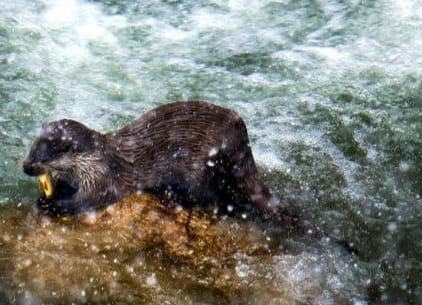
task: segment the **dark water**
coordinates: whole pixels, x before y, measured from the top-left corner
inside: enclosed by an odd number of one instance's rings
[[[0,1],[0,192],[2,231],[0,237],[0,301],[24,304],[59,303],[66,295],[76,303],[87,303],[209,304],[422,304],[422,226],[421,222],[422,202],[422,3],[417,0],[393,1],[259,1],[255,0],[207,1]],[[62,235],[71,248],[58,248],[47,232],[58,233],[68,225],[55,224],[45,232],[26,206],[37,197],[37,182],[21,174],[20,163],[42,123],[64,117],[76,119],[100,131],[113,130],[155,106],[169,101],[194,98],[212,101],[239,111],[247,123],[255,156],[269,185],[296,212],[336,238],[347,240],[359,250],[359,257],[352,257],[331,243],[310,240],[301,236],[286,236],[263,256],[249,251],[249,242],[233,243],[234,251],[225,252],[226,258],[216,257],[218,267],[199,275],[204,266],[192,259],[181,265],[158,258],[143,248],[148,242],[130,237],[120,252],[106,251],[103,257],[77,248],[77,240],[89,241],[90,227],[71,227],[73,235]],[[46,246],[51,257],[63,256],[68,264],[53,259],[50,265],[40,265],[36,272],[49,275],[60,268],[57,278],[43,278],[48,284],[34,285],[31,270]],[[244,230],[255,228],[255,222],[225,220],[216,228],[234,225]],[[113,280],[97,270],[112,270],[113,260],[125,260],[116,271],[120,280]],[[95,296],[91,278],[101,279],[105,293]],[[142,261],[142,266],[125,276],[123,272],[137,259]],[[210,256],[202,247],[194,258]],[[169,251],[165,244],[156,247],[157,253]],[[76,262],[81,256],[87,258],[78,270]],[[277,230],[263,224],[258,231]],[[174,259],[182,256],[177,251],[168,256]],[[100,241],[105,237],[99,233],[93,240]],[[169,277],[172,269],[181,276]],[[38,240],[30,232],[40,232]]]

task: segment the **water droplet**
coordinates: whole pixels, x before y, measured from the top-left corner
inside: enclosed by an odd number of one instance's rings
[[[90,247],[90,249],[92,252],[97,253],[100,251],[98,247],[94,244],[93,243]]]
[[[228,212],[232,212],[234,210],[234,206],[232,205],[227,205],[227,210]]]
[[[3,235],[3,241],[7,243],[8,242],[10,241],[10,237],[7,233]]]
[[[217,155],[218,151],[218,148],[216,147],[212,147],[209,151],[208,156],[211,157]]]
[[[397,230],[397,224],[394,222],[390,222],[387,227],[390,232],[393,233]]]
[[[399,170],[402,172],[406,172],[410,169],[410,165],[409,163],[405,161],[401,161],[399,164]]]
[[[238,277],[243,278],[247,277],[249,273],[249,266],[245,264],[242,263],[238,265],[235,268],[236,273]]]
[[[146,285],[150,286],[154,286],[157,285],[157,281],[156,274],[154,273],[152,274],[146,278]]]
[[[315,278],[321,277],[323,272],[323,271],[320,265],[316,264],[315,264],[312,269],[312,276]]]
[[[306,104],[307,110],[310,112],[314,112],[316,108],[314,103],[307,101]]]
[[[208,160],[206,164],[208,165],[206,166],[213,167],[215,166],[215,161],[211,160]]]
[[[97,219],[97,214],[94,212],[87,212],[83,215],[82,216],[82,220],[81,218],[82,223],[86,224],[91,225],[95,223]]]
[[[30,259],[26,259],[23,261],[23,265],[26,267],[27,267],[31,266],[32,262],[32,260]]]

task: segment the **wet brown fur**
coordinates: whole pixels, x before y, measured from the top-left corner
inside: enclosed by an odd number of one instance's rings
[[[38,175],[46,172],[51,173],[55,181],[57,191],[52,198],[40,198],[38,204],[41,209],[53,214],[74,214],[84,210],[99,209],[123,198],[132,193],[143,191],[158,195],[171,202],[181,203],[187,206],[194,205],[227,204],[248,205],[265,214],[274,212],[276,202],[267,188],[258,177],[257,169],[252,155],[245,123],[238,114],[231,110],[204,102],[193,101],[172,103],[155,108],[128,125],[116,131],[105,134],[101,134],[75,121],[69,120],[61,120],[47,124],[43,129],[40,136],[36,139],[24,164],[24,171],[30,175]]]

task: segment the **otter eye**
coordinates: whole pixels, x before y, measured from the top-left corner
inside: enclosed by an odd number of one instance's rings
[[[53,142],[53,149],[54,149],[56,153],[66,153],[71,151],[72,149],[72,144],[68,141],[56,141],[58,142]]]
[[[75,152],[79,151],[80,147],[80,146],[76,140],[75,142],[74,142],[71,144],[69,144],[69,149]]]
[[[59,155],[69,152],[71,149],[71,144],[66,141],[62,141],[54,139],[46,139],[41,141],[38,145],[38,149],[40,156],[43,156],[44,161],[58,156]]]

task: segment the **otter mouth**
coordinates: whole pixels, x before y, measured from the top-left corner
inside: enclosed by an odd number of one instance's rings
[[[40,174],[42,175],[38,176],[39,182],[39,187],[41,194],[45,196],[47,198],[51,198],[54,192],[54,181],[51,175],[47,173],[45,174]]]
[[[42,198],[49,199],[67,199],[73,196],[78,190],[78,186],[71,182],[53,173],[47,172],[38,176],[39,182],[39,188]]]

